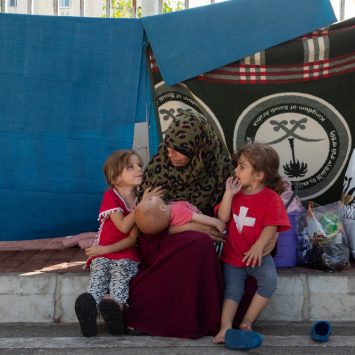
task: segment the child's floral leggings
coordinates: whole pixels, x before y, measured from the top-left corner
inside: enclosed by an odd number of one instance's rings
[[[110,296],[120,303],[125,304],[124,309],[128,308],[128,304],[126,302],[129,296],[129,285],[131,280],[135,277],[138,272],[140,263],[129,259],[125,259],[113,260],[102,257],[93,259],[90,266],[90,271],[88,291],[95,299],[98,312],[99,312],[99,303],[103,300],[105,295],[109,292]]]

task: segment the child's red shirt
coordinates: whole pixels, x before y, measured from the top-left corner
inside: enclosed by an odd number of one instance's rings
[[[132,212],[132,210],[128,209],[123,199],[116,190],[112,189],[105,192],[100,209],[99,214],[100,228],[97,237],[98,239],[96,244],[104,246],[113,244],[129,236],[130,232],[122,233],[114,224],[109,215],[117,211],[121,211],[126,216]],[[105,254],[89,258],[86,264],[88,268],[92,260],[98,257],[104,257],[108,259],[114,259],[116,260],[125,258],[140,262],[141,258],[138,251],[135,247],[133,247],[125,250],[113,253]],[[134,208],[136,207],[137,201],[136,202]]]
[[[279,195],[268,187],[266,187],[257,194],[249,195],[244,194],[242,190],[233,197],[230,221],[227,228],[227,238],[221,256],[222,261],[230,265],[237,267],[245,267],[247,263],[242,261],[245,255],[259,238],[262,231],[265,226],[273,225],[278,226],[277,231],[282,232],[291,228],[287,213],[283,202]]]

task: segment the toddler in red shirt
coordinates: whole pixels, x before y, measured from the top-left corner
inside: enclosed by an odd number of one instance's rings
[[[178,226],[191,222],[195,222],[215,227],[222,233],[223,233],[226,227],[225,223],[219,219],[203,215],[196,207],[189,203],[184,201],[170,202],[167,205],[159,196],[152,196],[139,204],[136,209],[135,214],[135,220],[138,227],[143,233],[152,235],[157,234],[165,230],[169,225]]]
[[[142,168],[143,168],[142,160],[134,150],[117,150],[109,156],[104,165],[104,174],[110,189],[104,194],[99,213],[100,227],[97,236],[96,245],[85,250],[89,258],[86,264],[90,269],[88,292],[79,295],[75,303],[75,310],[84,336],[90,337],[96,335],[98,331],[96,320],[97,312],[101,313],[111,334],[119,335],[125,332],[122,316],[122,310],[128,307],[127,300],[129,296],[129,284],[138,272],[140,261],[140,255],[135,246],[138,234],[134,219],[134,210],[137,204],[137,198],[136,194],[137,188],[142,182],[143,176]],[[164,191],[159,187],[151,192],[147,189],[142,200],[155,196],[163,195]]]
[[[279,195],[286,189],[285,183],[278,173],[279,167],[279,157],[276,151],[268,145],[259,143],[251,143],[239,148],[233,158],[233,162],[238,166],[235,170],[236,180],[231,177],[227,179],[225,192],[222,200],[218,208],[218,216],[223,222],[228,223],[227,230],[227,238],[221,256],[223,263],[225,290],[222,312],[220,331],[213,340],[214,343],[225,343],[225,332],[231,328],[239,304],[244,292],[244,282],[249,274],[257,279],[258,289],[252,300],[251,304],[240,325],[240,330],[251,330],[253,323],[268,303],[277,286],[277,273],[271,255],[263,256],[263,251],[266,245],[270,242],[277,232],[285,231],[291,228],[284,204]]]

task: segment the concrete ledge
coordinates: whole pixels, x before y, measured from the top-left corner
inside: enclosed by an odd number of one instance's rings
[[[260,320],[297,321],[314,321],[322,319],[327,320],[342,321],[353,320],[355,316],[355,273],[346,272],[333,274],[310,272],[288,272],[278,271],[279,283],[278,288],[269,304],[260,317]],[[32,272],[24,273],[12,272],[10,273],[0,273],[0,322],[77,322],[74,307],[75,300],[78,295],[86,291],[88,280],[88,273],[54,273]]]

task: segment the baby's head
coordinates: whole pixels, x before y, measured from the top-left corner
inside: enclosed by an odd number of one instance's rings
[[[164,230],[169,226],[171,211],[168,205],[165,204],[163,200],[159,197],[154,196],[146,200],[139,203],[135,210],[135,221],[138,227],[143,233],[152,235],[160,233]]]

